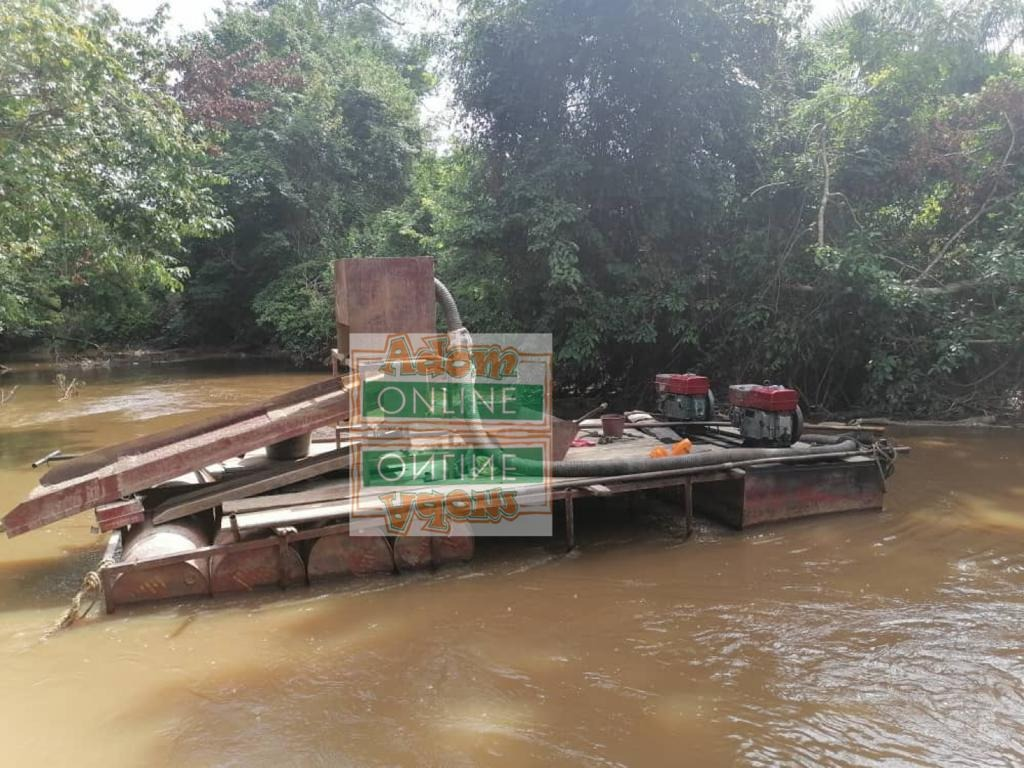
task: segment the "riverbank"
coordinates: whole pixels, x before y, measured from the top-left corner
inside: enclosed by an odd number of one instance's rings
[[[144,364],[181,364],[217,361],[252,361],[267,360],[283,366],[291,363],[289,356],[282,351],[273,349],[256,351],[243,349],[207,348],[185,348],[163,349],[139,347],[131,347],[98,351],[89,353],[55,354],[46,350],[35,350],[13,353],[2,357],[3,362],[0,366],[0,374],[31,368],[51,367],[55,370],[76,369],[85,370]],[[292,366],[296,371],[309,370],[308,367]]]
[[[6,384],[13,379],[4,379],[5,374],[15,374],[29,370],[39,372],[84,371],[146,365],[209,364],[237,362],[257,364],[264,360],[276,371],[292,370],[299,373],[328,372],[329,360],[325,359],[323,367],[294,364],[289,355],[279,349],[195,348],[164,349],[141,347],[127,347],[94,353],[60,354],[56,356],[46,350],[36,350],[0,355],[0,384]],[[817,418],[811,413],[809,420],[860,426],[885,426],[920,430],[952,428],[971,429],[1024,429],[1024,414],[1015,420],[984,414],[954,420],[903,418],[898,414],[884,415],[861,413],[854,409],[828,418]],[[555,412],[560,417],[573,418],[592,409],[606,398],[570,396],[556,399]],[[616,410],[612,401],[611,411]]]

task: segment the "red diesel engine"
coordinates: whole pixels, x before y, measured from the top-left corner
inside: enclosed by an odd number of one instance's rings
[[[795,390],[776,385],[761,385],[745,384],[730,386],[728,396],[730,421],[740,431],[745,444],[764,446],[789,446],[799,439],[803,423],[803,417],[798,405],[799,393]]]
[[[707,421],[713,419],[714,409],[714,400],[711,392],[708,378],[691,373],[679,374],[662,373],[656,376],[656,384],[661,412],[672,419],[680,421]]]

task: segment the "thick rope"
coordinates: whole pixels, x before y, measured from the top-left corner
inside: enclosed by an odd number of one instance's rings
[[[81,619],[85,618],[100,598],[102,583],[100,576],[102,570],[114,564],[112,559],[106,558],[101,561],[96,569],[85,574],[80,589],[73,598],[69,607],[51,629],[46,632],[44,638],[69,627]],[[87,600],[88,602],[83,611],[82,606]]]
[[[893,446],[884,437],[870,444],[871,453],[879,472],[883,488],[883,491],[887,491],[887,479],[891,477],[894,471],[895,467],[896,452]]]

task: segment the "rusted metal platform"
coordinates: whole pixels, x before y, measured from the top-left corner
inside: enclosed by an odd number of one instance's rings
[[[352,515],[348,489],[349,455],[366,435],[347,423],[355,378],[338,374],[353,333],[435,332],[438,298],[449,326],[462,322],[445,287],[435,283],[431,259],[343,260],[337,263],[335,289],[338,350],[332,354],[332,378],[222,416],[94,452],[55,467],[41,478],[40,485],[2,520],[9,538],[91,509],[101,531],[113,531],[107,553],[115,562],[99,571],[108,612],[133,603],[301,585],[327,578],[364,576],[436,567],[472,558],[475,546],[472,528],[458,528],[445,537],[392,536],[385,533],[382,520]],[[676,495],[688,535],[698,512],[738,528],[835,512],[881,508],[886,471],[877,454],[853,440],[831,453],[826,439],[818,447],[796,450],[739,450],[744,440],[720,422],[682,425],[693,440],[694,460],[650,461],[651,450],[679,440],[678,424],[650,423],[651,415],[633,411],[621,438],[604,441],[597,422],[553,420],[547,457],[555,462],[553,477],[546,483],[501,484],[501,491],[514,487],[518,499],[541,499],[564,518],[565,547],[575,547],[576,516],[588,499],[660,491]],[[309,433],[327,429],[329,442],[313,442],[313,455],[302,457]],[[286,440],[299,452],[285,456],[280,444]],[[352,535],[358,525],[366,535]]]
[[[299,586],[329,578],[353,578],[441,566],[470,559],[474,551],[472,535],[454,535],[448,538],[391,537],[378,530],[374,536],[351,536],[352,525],[380,525],[368,520],[354,523],[338,513],[339,506],[322,502],[268,511],[264,503],[235,506],[254,511],[222,516],[218,534],[208,543],[185,552],[120,562],[100,572],[108,612],[129,604],[155,600],[250,591],[261,587],[280,588]],[[549,487],[523,486],[522,493],[547,493],[564,521],[565,548],[575,547],[576,518],[588,499],[666,491],[677,498],[686,535],[692,531],[695,514],[711,517],[735,528],[838,512],[881,508],[885,484],[880,465],[869,456],[854,456],[789,465],[769,462],[741,469],[731,468],[607,478],[554,478]],[[631,427],[623,440],[570,449],[569,457],[644,455],[660,441]],[[728,448],[698,439],[696,449],[728,456]],[[284,493],[282,503],[301,498],[320,499],[324,492]],[[600,433],[584,429],[582,437],[597,442]],[[121,532],[114,532],[111,552],[119,549]],[[299,526],[283,525],[296,520]],[[346,481],[338,478],[339,489]]]

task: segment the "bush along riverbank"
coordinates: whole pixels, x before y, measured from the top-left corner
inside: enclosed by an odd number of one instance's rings
[[[559,380],[568,392],[621,391],[634,403],[657,372],[700,369],[721,382],[772,381],[798,389],[811,414],[863,413],[939,421],[987,417],[1014,423],[1024,411],[1024,65],[1018,41],[1024,0],[883,0],[855,5],[811,27],[798,4],[777,0],[710,4],[693,0],[509,0],[471,0],[437,37],[413,35],[370,3],[311,4],[298,0],[230,6],[193,35],[169,41],[161,17],[139,24],[74,0],[10,0],[0,8],[0,149],[6,159],[0,180],[0,349],[57,338],[73,359],[104,360],[97,347],[280,349],[296,362],[321,365],[334,342],[333,259],[431,255],[474,332],[551,332]],[[451,87],[457,130],[440,147],[420,106],[442,76]]]

